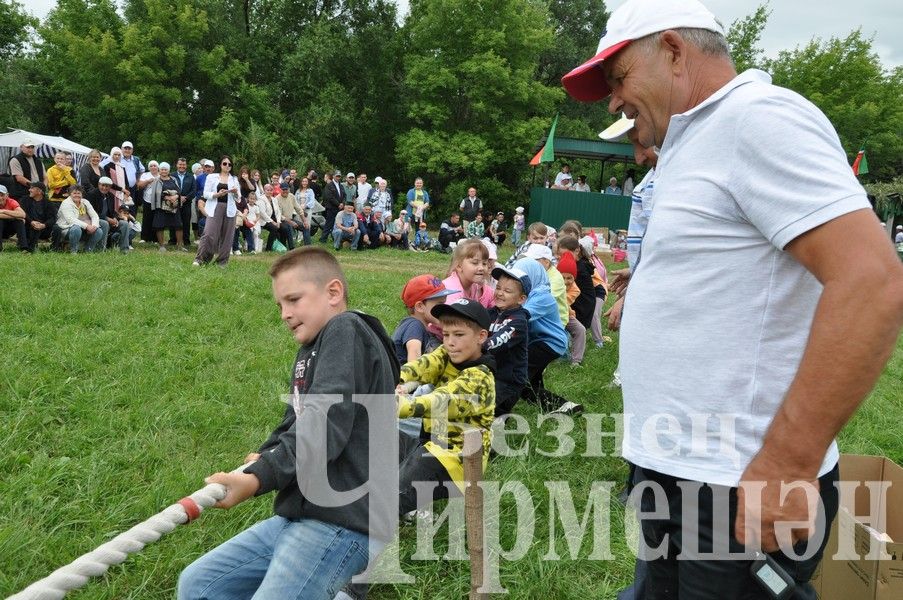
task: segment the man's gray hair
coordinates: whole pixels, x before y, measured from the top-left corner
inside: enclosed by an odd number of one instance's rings
[[[673,30],[678,33],[685,41],[697,47],[705,54],[731,59],[728,44],[725,38],[722,34],[707,29],[697,28],[677,28]],[[646,52],[650,52],[657,47],[660,41],[661,32],[657,32],[644,37],[633,43],[639,45]]]

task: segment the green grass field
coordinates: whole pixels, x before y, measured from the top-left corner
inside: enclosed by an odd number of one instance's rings
[[[141,251],[126,255],[20,255],[9,247],[0,256],[0,309],[4,314],[0,343],[5,357],[0,388],[0,597],[10,595],[202,486],[206,474],[234,467],[265,438],[284,410],[278,396],[284,392],[297,347],[278,317],[266,272],[272,256],[238,257],[225,269],[191,267],[192,255]],[[536,408],[521,404],[518,409],[532,424],[527,456],[492,460],[486,479],[523,482],[534,498],[537,525],[534,540],[523,559],[501,564],[501,580],[513,598],[609,598],[632,577],[632,558],[624,540],[623,510],[613,503],[610,513],[613,560],[591,560],[592,533],[587,532],[577,559],[570,559],[561,524],[550,541],[547,481],[568,481],[579,518],[594,481],[622,481],[627,471],[618,457],[585,458],[586,436],[579,426],[572,433],[577,450],[567,458],[543,456],[556,448],[551,421],[538,428]],[[172,598],[179,572],[198,556],[271,512],[271,497],[254,499],[229,511],[208,510],[197,523],[178,529],[70,597],[77,598]],[[408,277],[429,271],[443,276],[449,258],[438,254],[414,254],[385,249],[377,252],[338,254],[350,281],[352,307],[379,316],[390,332],[404,314],[399,292]],[[884,454],[903,462],[903,434],[898,424],[903,393],[903,344],[901,340],[877,387],[840,439],[843,452]],[[402,530],[400,552],[405,570],[418,578],[414,585],[375,585],[372,598],[460,599],[469,587],[468,563],[454,560],[412,561],[417,534],[411,525]],[[617,358],[616,342],[601,349],[589,348],[582,368],[575,370],[559,362],[550,367],[547,381],[550,388],[598,413],[620,412],[620,391],[607,389]],[[514,511],[510,496],[501,506],[501,538],[506,549],[513,545]],[[564,560],[545,561],[551,544]],[[442,556],[447,535],[437,537],[436,552]],[[843,340],[838,340],[837,353],[843,355]]]

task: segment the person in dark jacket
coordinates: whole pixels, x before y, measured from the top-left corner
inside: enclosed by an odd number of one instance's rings
[[[45,188],[42,182],[32,182],[29,186],[29,196],[23,207],[26,213],[25,223],[27,242],[27,251],[32,253],[36,251],[39,239],[50,240],[55,219],[51,214],[48,201],[45,195]]]
[[[120,218],[119,209],[112,188],[112,180],[106,176],[98,179],[98,186],[88,193],[86,197],[100,218],[100,226],[104,231],[103,248],[108,245],[105,240],[109,239],[109,244],[118,242],[119,248],[122,253],[129,253],[130,243],[135,233],[130,227],[129,220]]]
[[[197,192],[197,184],[194,174],[188,169],[187,160],[181,156],[176,162],[176,170],[172,176],[176,181],[179,188],[180,204],[180,216],[182,223],[182,237],[183,243],[186,247],[190,246],[192,208]],[[168,245],[176,245],[175,229],[173,227],[170,231]]]
[[[213,474],[205,481],[225,485],[227,495],[214,506],[227,509],[253,496],[276,491],[273,517],[259,522],[189,565],[180,576],[177,593],[179,600],[234,597],[239,589],[243,597],[290,598],[332,598],[355,574],[364,570],[369,560],[393,536],[398,520],[398,471],[393,475],[370,470],[369,453],[387,450],[376,446],[399,440],[395,403],[390,401],[400,372],[390,340],[376,318],[347,310],[347,282],[334,255],[318,247],[304,247],[281,256],[270,269],[274,296],[281,310],[281,317],[300,346],[292,371],[289,401],[283,420],[257,452],[246,457],[252,463],[240,471]],[[345,366],[340,375],[335,368]],[[370,395],[382,396],[370,401]]]
[[[335,219],[336,216],[343,206],[345,201],[345,190],[341,181],[341,171],[336,171],[330,183],[323,190],[322,203],[325,209],[324,216],[325,220],[322,233],[319,239],[320,242],[326,242],[334,227]]]
[[[488,312],[492,321],[485,347],[488,353],[495,357],[498,366],[495,375],[495,385],[496,395],[495,416],[510,414],[528,381],[527,373],[529,336],[529,312],[522,307],[532,287],[528,275],[520,269],[497,266],[492,270],[491,275],[497,282],[494,298],[495,304]]]
[[[576,261],[577,271],[575,282],[581,293],[571,306],[575,313],[576,318],[588,331],[591,327],[595,306],[595,288],[592,278],[594,268],[592,264],[584,255],[577,238],[568,234],[559,238],[558,247],[561,252],[569,252]]]

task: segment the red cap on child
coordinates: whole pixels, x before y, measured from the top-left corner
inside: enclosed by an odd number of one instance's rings
[[[450,290],[446,289],[442,281],[433,274],[425,274],[413,278],[409,280],[402,290],[401,297],[404,303],[407,307],[411,308],[418,302],[436,298],[443,298],[452,294],[457,293],[457,290]]]
[[[559,260],[557,267],[559,272],[569,274],[576,278],[577,274],[577,267],[576,262],[573,256],[570,252],[563,252]]]

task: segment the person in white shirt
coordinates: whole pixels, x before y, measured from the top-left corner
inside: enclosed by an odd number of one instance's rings
[[[564,176],[560,178],[556,177],[556,183],[552,186],[552,189],[556,189],[568,191],[572,190],[572,177],[568,172],[567,174],[563,174]],[[560,172],[559,175],[563,175]]]
[[[83,199],[83,187],[76,185],[69,187],[69,197],[63,200],[58,211],[53,233],[56,240],[68,239],[71,254],[76,254],[82,241],[86,252],[102,251],[105,247],[102,243],[105,237],[104,231],[100,226],[100,217],[88,201]]]
[[[367,175],[364,173],[360,173],[357,178],[357,195],[355,199],[355,211],[360,213],[369,196],[372,186],[371,184],[367,183]]]
[[[765,552],[795,579],[797,597],[815,597],[808,582],[823,554],[827,531],[837,512],[837,449],[834,438],[869,392],[887,361],[903,323],[903,266],[885,235],[879,232],[864,190],[851,172],[834,127],[817,107],[792,91],[772,85],[767,74],[753,70],[736,74],[721,24],[698,0],[628,0],[612,13],[595,56],[563,77],[565,89],[579,101],[608,100],[608,109],[634,119],[641,138],[648,136],[660,148],[654,192],[655,204],[643,241],[640,261],[631,278],[621,325],[620,359],[625,419],[622,455],[637,466],[634,483],[664,492],[654,498],[644,493],[643,510],[668,513],[641,521],[641,552],[656,547],[666,554],[647,558],[647,597],[716,598],[770,598],[751,573],[752,549]],[[681,546],[708,554],[687,557],[676,545]],[[852,240],[839,254],[836,239]],[[838,340],[843,340],[843,357],[838,359]]]
[[[552,187],[554,187],[557,189],[561,189],[560,186],[562,186],[562,182],[566,177],[569,181],[573,181],[573,177],[570,170],[570,165],[566,163],[563,163],[560,172],[556,174],[556,177]]]
[[[209,174],[205,181],[203,197],[205,201],[203,209],[206,219],[204,230],[193,265],[198,266],[208,263],[215,258],[219,266],[224,267],[228,264],[233,245],[237,207],[240,196],[240,186],[238,178],[232,174],[233,161],[230,155],[223,155],[220,161],[220,171]]]
[[[896,228],[895,244],[903,244],[903,226],[899,225]]]
[[[573,191],[584,192],[590,192],[591,190],[590,186],[586,183],[586,175],[579,175],[577,181],[572,187]]]

